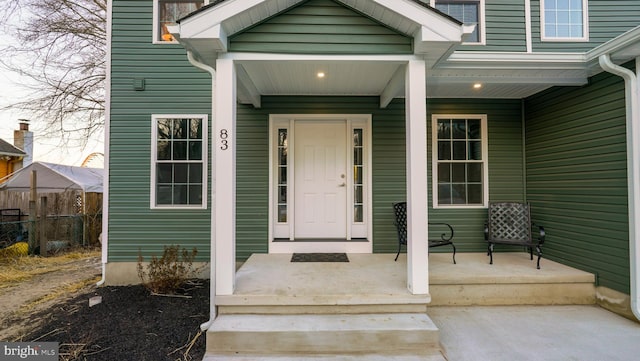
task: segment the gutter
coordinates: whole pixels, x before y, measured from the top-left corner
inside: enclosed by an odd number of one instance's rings
[[[211,236],[212,240],[210,248],[210,317],[208,321],[200,325],[200,329],[203,331],[209,330],[208,329],[214,321],[217,315],[215,304],[216,287],[215,285],[216,275],[214,262],[215,258],[215,240],[213,236],[213,227],[215,227],[215,206],[212,210],[211,222],[212,228]],[[195,59],[192,51],[188,50],[187,55],[188,61],[194,66],[202,70],[207,72],[211,75],[212,83],[211,91],[212,93],[212,106],[211,121],[212,125],[215,124],[215,111],[213,108],[215,103],[216,69],[206,64],[202,63]],[[212,192],[212,198],[215,196]],[[213,198],[211,203],[214,203]]]
[[[640,222],[636,215],[640,208],[640,166],[639,162],[640,154],[640,90],[638,86],[638,77],[635,72],[615,64],[611,61],[610,54],[599,55],[599,64],[605,71],[623,78],[625,83],[626,113],[627,147],[628,208],[629,226],[629,238],[631,309],[636,319],[640,320],[640,297],[638,293],[640,286],[640,278],[638,274],[638,264],[640,264],[640,247],[639,243],[640,231]],[[636,60],[636,72],[640,67],[640,56]]]

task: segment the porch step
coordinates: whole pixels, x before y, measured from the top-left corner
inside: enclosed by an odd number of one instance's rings
[[[447,361],[445,357],[440,353],[431,355],[409,355],[387,354],[376,354],[364,353],[362,354],[353,354],[349,355],[341,354],[329,354],[307,355],[294,354],[286,355],[243,355],[221,354],[206,354],[203,361],[320,361],[324,360],[339,361]]]
[[[295,359],[310,359],[341,355],[348,358],[356,359],[373,354],[386,354],[402,356],[409,360],[413,357],[429,357],[440,354],[439,331],[430,318],[422,313],[395,314],[295,315],[220,315],[213,323],[207,333],[207,357],[212,360],[225,355],[257,359],[251,355],[266,357],[295,357]]]
[[[569,267],[544,258],[541,261],[541,269],[537,270],[535,261],[530,261],[528,253],[519,252],[515,253],[494,253],[494,264],[489,265],[487,254],[463,253],[456,256],[458,261],[456,265],[448,262],[450,254],[430,254],[430,284],[431,302],[428,306],[461,306],[482,305],[486,306],[509,305],[582,305],[595,303],[595,278],[593,274]]]

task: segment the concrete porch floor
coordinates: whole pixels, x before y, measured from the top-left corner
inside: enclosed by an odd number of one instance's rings
[[[429,256],[430,295],[412,295],[407,288],[407,273],[406,256],[402,253],[395,263],[393,254],[348,254],[349,262],[309,262],[290,262],[291,254],[253,254],[238,270],[236,276],[236,290],[233,296],[217,296],[216,305],[223,307],[227,306],[286,305],[361,305],[387,303],[396,304],[464,305],[563,304],[595,304],[594,275],[545,259],[541,260],[541,269],[537,270],[527,253],[495,253],[493,266],[488,264],[488,257],[483,253],[457,253],[457,264],[452,264],[451,253],[434,253]]]
[[[403,254],[395,263],[391,254],[349,254],[349,263],[292,263],[290,254],[255,254],[239,268],[236,277],[236,293],[231,296],[216,296],[220,314],[321,313],[323,305],[329,314],[344,307],[346,313],[358,313],[361,307],[370,306],[362,313],[377,313],[376,308],[388,305],[390,312],[418,312],[399,308],[403,304],[420,308],[431,300],[425,311],[438,329],[442,355],[449,361],[574,360],[587,361],[636,359],[640,351],[640,325],[595,305],[594,275],[543,258],[540,271],[526,253],[499,253],[494,256],[494,265],[489,265],[486,253],[459,253],[456,266],[451,261],[451,253],[429,255],[430,283],[430,296],[411,295],[406,288],[406,259]],[[294,357],[267,356],[260,358],[232,357],[228,359],[301,360],[299,355]],[[351,360],[350,356],[334,356],[330,359]],[[381,359],[399,359],[386,355]],[[211,357],[205,360],[227,359]]]

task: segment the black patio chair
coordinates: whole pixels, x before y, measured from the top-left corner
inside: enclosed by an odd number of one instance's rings
[[[398,235],[398,251],[394,261],[398,259],[402,246],[407,244],[407,206],[406,202],[398,202],[393,204],[395,215],[395,223]],[[436,239],[429,239],[428,244],[429,248],[447,245],[451,245],[453,249],[453,263],[456,264],[455,256],[456,254],[456,248],[452,241],[454,234],[453,228],[449,223],[435,222],[428,222],[428,226],[442,226],[446,230],[440,234],[440,238]]]
[[[493,264],[494,244],[500,244],[522,246],[528,249],[530,254],[530,259],[533,260],[533,248],[536,249],[537,257],[537,269],[540,269],[540,259],[542,254],[541,247],[545,240],[545,232],[544,227],[533,224],[531,220],[530,206],[528,203],[508,202],[496,202],[489,204],[488,213],[488,218],[484,228],[485,239],[488,243],[488,255],[490,258],[490,264]],[[538,228],[538,238],[533,238],[533,227]]]

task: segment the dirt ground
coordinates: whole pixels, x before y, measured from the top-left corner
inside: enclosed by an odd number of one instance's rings
[[[205,335],[200,333],[199,325],[208,319],[209,285],[208,280],[193,280],[175,297],[153,295],[142,286],[110,287],[95,287],[101,272],[98,256],[71,261],[56,271],[40,275],[11,287],[0,288],[0,341],[28,341],[60,342],[61,360],[147,360],[151,361],[174,360],[202,360],[205,348]],[[89,300],[97,296],[101,297],[101,302],[90,307]]]

